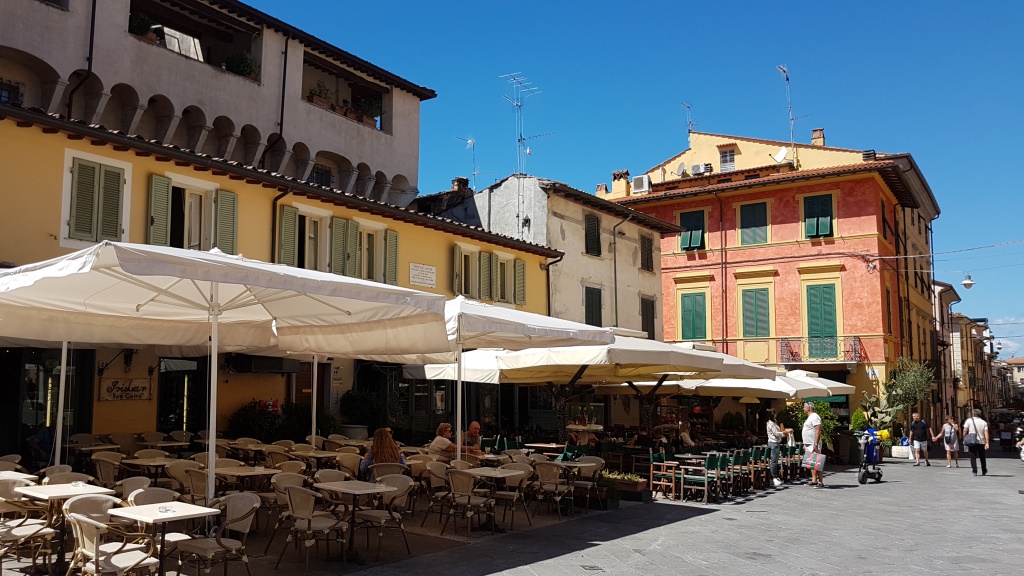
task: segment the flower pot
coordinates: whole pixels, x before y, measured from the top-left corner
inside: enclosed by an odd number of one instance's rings
[[[362,122],[369,127],[376,129],[377,125],[376,118],[369,116],[363,116]]]
[[[640,492],[645,490],[647,486],[647,482],[643,480],[636,481],[630,480],[615,480],[615,487],[621,492]]]
[[[348,118],[354,121],[358,121],[359,117],[356,111],[350,107],[345,109],[344,115]]]
[[[325,109],[329,109],[331,105],[331,101],[326,98],[318,96],[310,95],[307,99],[314,105]]]

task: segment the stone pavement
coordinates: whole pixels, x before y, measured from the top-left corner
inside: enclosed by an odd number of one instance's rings
[[[824,490],[800,484],[717,505],[657,502],[597,515],[593,514],[551,526],[476,541],[464,546],[359,572],[360,576],[454,574],[459,576],[508,575],[652,575],[771,574],[804,575],[818,574],[987,575],[1020,574],[1024,568],[1024,494],[1024,464],[1018,458],[998,457],[989,459],[989,476],[972,477],[968,460],[962,459],[960,469],[946,469],[944,460],[933,459],[932,467],[914,467],[908,461],[885,461],[883,483],[858,485],[854,468],[829,470]]]

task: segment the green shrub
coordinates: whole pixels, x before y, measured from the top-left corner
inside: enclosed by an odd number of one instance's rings
[[[851,430],[865,430],[869,428],[867,418],[863,409],[859,408],[851,415],[850,426]]]
[[[386,407],[384,394],[357,391],[353,389],[343,394],[339,400],[339,410],[344,423],[356,425],[366,425],[368,433],[372,434],[377,428],[386,424]]]
[[[252,437],[268,442],[278,439],[280,423],[280,415],[272,411],[266,404],[262,404],[258,401],[253,401],[237,409],[228,419],[228,435],[235,437]]]
[[[259,61],[252,55],[247,52],[241,52],[228,57],[225,62],[225,69],[235,74],[246,77],[255,79],[259,74],[261,69]]]
[[[831,444],[832,435],[839,424],[838,418],[833,411],[830,402],[820,401],[814,401],[815,410],[819,415],[822,421],[822,438],[827,444]],[[786,409],[779,413],[779,420],[788,428],[793,428],[797,430],[801,430],[806,419],[806,415],[802,410],[803,402],[799,402],[789,405]]]

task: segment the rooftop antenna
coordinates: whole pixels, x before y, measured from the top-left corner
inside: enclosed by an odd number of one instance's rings
[[[531,96],[537,95],[542,92],[520,72],[498,76],[512,86],[512,97],[502,95],[506,100],[514,106],[516,117],[516,129],[517,151],[516,175],[520,176],[525,174],[527,156],[532,156],[532,151],[526,145],[527,139],[524,135],[523,106],[524,100]],[[522,177],[517,177],[518,192],[516,220],[519,239],[523,239],[524,230],[530,217],[522,215],[525,210]]]
[[[777,68],[783,76],[786,86],[786,93],[788,109],[789,129],[790,133],[791,147],[793,151],[794,161],[794,167],[799,168],[798,155],[798,151],[795,145],[794,125],[796,119],[793,114],[793,110],[791,96],[791,88],[790,79],[787,66],[778,64]]]
[[[687,123],[687,131],[688,133],[692,132],[693,126],[694,128],[694,123],[691,116],[691,105],[687,103],[680,103],[686,109]]]
[[[466,142],[466,149],[470,149],[472,152],[472,188],[474,192],[477,190],[477,183],[476,179],[480,172],[478,171],[475,156],[475,146],[476,142],[475,139],[469,138],[469,139],[456,136],[453,137],[457,139]]]

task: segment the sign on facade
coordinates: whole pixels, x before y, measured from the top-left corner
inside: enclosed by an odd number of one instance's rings
[[[422,286],[432,288],[436,288],[436,267],[430,265],[410,263],[410,284],[417,286]]]
[[[131,400],[152,400],[152,380],[149,378],[101,378],[99,400],[104,401]]]

